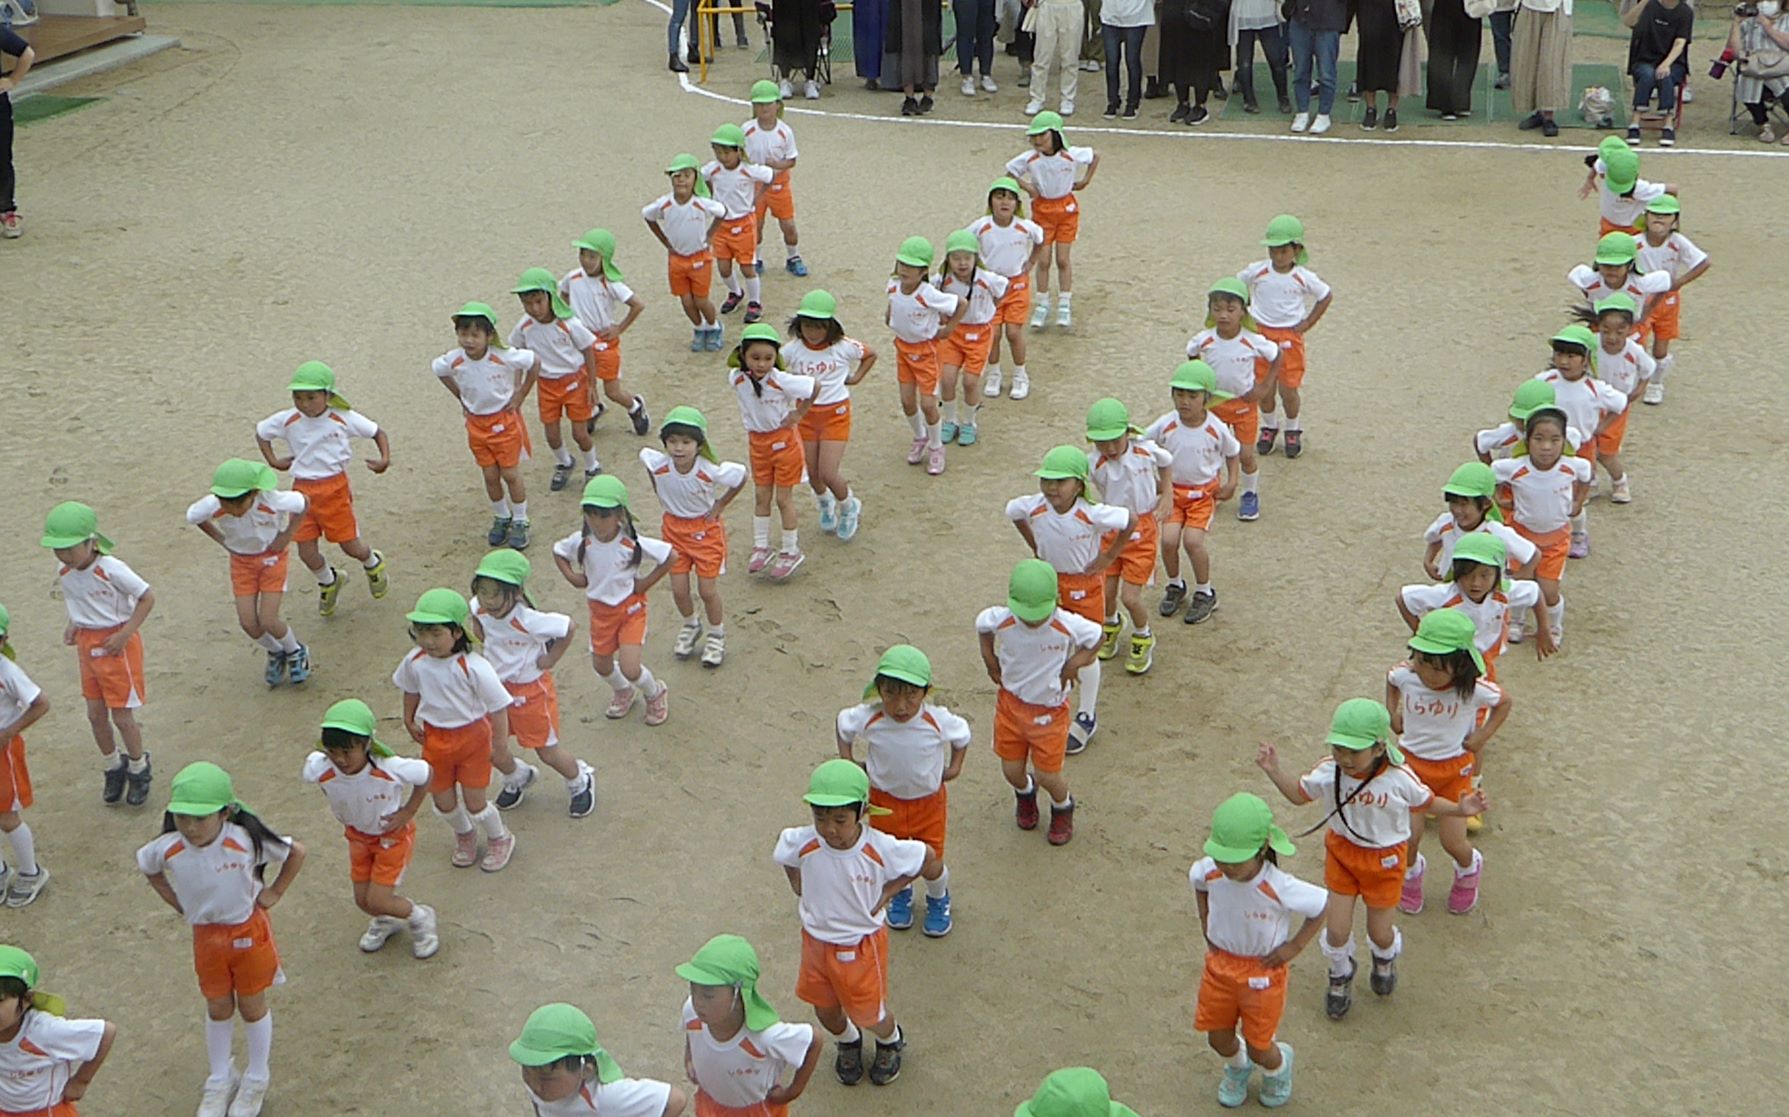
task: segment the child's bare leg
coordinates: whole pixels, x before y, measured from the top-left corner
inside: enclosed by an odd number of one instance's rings
[[[550,745],[534,751],[542,763],[567,780],[577,780],[581,773],[575,757],[558,745]]]
[[[1544,603],[1550,607],[1558,604],[1561,599],[1560,580],[1541,577],[1537,577],[1536,580],[1541,590]]]
[[[1276,414],[1276,399],[1283,395],[1284,389],[1277,383],[1264,392],[1259,404],[1262,431],[1277,431],[1280,425],[1280,421]]]
[[[571,425],[573,440],[581,452],[588,452],[593,449],[594,443],[586,423],[581,421],[573,421]]]
[[[140,726],[135,718],[133,710],[126,708],[109,710],[112,723],[115,726],[125,754],[133,761],[141,759],[144,754]]]
[[[1064,804],[1070,797],[1068,783],[1063,771],[1051,772],[1034,771],[1034,777],[1038,786],[1042,787],[1049,795],[1054,804]]]
[[[1141,589],[1140,585],[1126,581],[1120,583],[1119,599],[1130,617],[1133,629],[1140,631],[1148,629],[1149,625],[1148,616],[1143,607]]]
[[[884,1014],[880,1020],[864,1029],[879,1040],[887,1040],[893,1037],[897,1027],[897,1023],[894,1017],[884,1009]]]
[[[488,499],[494,504],[501,503],[505,500],[503,486],[503,472],[496,465],[480,466]]]
[[[1118,622],[1120,604],[1121,606],[1119,580],[1117,573],[1108,573],[1103,580],[1103,597],[1107,605],[1107,614],[1104,620],[1109,624],[1114,624]]]
[[[514,754],[509,747],[508,740],[493,736],[491,755],[493,767],[506,776],[514,775],[519,767]]]
[[[1375,908],[1369,906],[1367,910],[1367,932],[1369,943],[1377,957],[1395,956],[1390,954],[1397,945],[1397,937],[1394,923],[1395,917],[1395,907]]]
[[[324,571],[326,565],[318,539],[297,542],[297,549],[299,557],[304,566],[315,574]],[[342,548],[346,552],[349,546],[343,543]]]
[[[724,624],[724,614],[722,598],[718,588],[718,578],[698,576],[697,583],[698,592],[703,602],[708,623],[712,626],[720,626]]]
[[[558,458],[563,446],[563,436],[562,425],[557,419],[549,423],[542,423],[548,447],[555,452],[555,457]]]
[[[356,537],[339,544],[340,549],[349,556],[361,562],[364,566],[372,557],[372,551],[369,545],[360,537]],[[320,565],[312,569],[321,569]],[[302,556],[302,543],[300,547]]]
[[[701,304],[707,300],[699,300],[691,294],[684,294],[679,296],[680,304],[687,318],[694,325],[699,326],[706,320],[712,322],[712,318],[704,318],[705,311]]]
[[[973,420],[976,411],[981,405],[983,398],[983,375],[964,372],[963,377],[963,395],[964,403],[968,410],[966,418]]]
[[[1186,528],[1184,542],[1186,551],[1191,560],[1195,582],[1199,585],[1210,585],[1210,559],[1207,543],[1207,529]]]
[[[799,239],[797,227],[794,219],[779,219],[779,226],[788,255],[792,256],[797,254]]]
[[[1625,477],[1625,467],[1618,453],[1605,453],[1599,453],[1598,460],[1605,468],[1612,483],[1622,481]]]
[[[939,424],[941,420],[938,398],[935,394],[918,395],[918,403],[924,419],[928,426]]]
[[[366,881],[358,881],[353,884],[356,906],[366,914],[376,917],[384,917],[408,920],[413,910],[413,904],[408,900],[395,894],[394,886]]]
[[[207,1014],[210,1020],[221,1022],[230,1020],[234,1017],[236,1009],[236,1000],[233,993],[217,999],[206,998]]]
[[[1003,328],[1013,362],[1018,366],[1023,366],[1027,363],[1028,347],[1022,323],[1007,323]],[[989,359],[997,360],[997,352]],[[998,350],[998,338],[994,348]]]
[[[694,300],[695,307],[700,316],[700,320],[712,324],[718,320],[718,309],[711,297],[705,295]],[[692,318],[692,322],[698,319]]]
[[[1171,581],[1180,581],[1180,553],[1183,536],[1184,525],[1176,520],[1161,525],[1160,542],[1160,550],[1166,576]]]
[[[903,413],[910,419],[919,412],[919,398],[916,382],[906,382],[899,385],[900,396]]]
[[[1469,870],[1473,863],[1473,848],[1468,837],[1466,819],[1462,817],[1451,816],[1438,819],[1439,836],[1441,844],[1461,870]]]
[[[674,603],[680,615],[687,620],[693,619],[695,614],[694,602],[691,590],[691,574],[687,571],[681,573],[674,573],[669,577]]]
[[[795,532],[798,527],[798,522],[793,495],[792,487],[777,486],[774,490],[774,499],[779,515],[782,529],[786,532]]]
[[[1002,773],[1006,780],[1015,790],[1023,791],[1031,785],[1026,761],[1022,759],[1016,760],[1001,759]]]
[[[519,466],[505,467],[501,470],[501,478],[509,493],[509,499],[512,505],[524,505],[527,500],[525,481]]]
[[[1356,897],[1352,895],[1341,895],[1331,891],[1325,911],[1325,929],[1323,940],[1326,947],[1338,950],[1351,943],[1353,914]],[[1337,973],[1332,960],[1331,974]]]
[[[638,397],[630,391],[623,388],[621,378],[617,377],[601,381],[605,396],[611,401],[620,405],[625,409],[631,411],[638,401]]]
[[[118,749],[113,735],[109,712],[101,699],[86,699],[87,716],[93,736],[102,756],[112,758]]]
[[[754,485],[754,516],[768,518],[772,507],[775,490],[770,485]]]
[[[847,447],[847,442],[840,440],[823,440],[818,445],[819,468],[826,485],[837,499],[846,499],[850,494],[850,489],[842,474],[842,460]]]
[[[1054,247],[1054,256],[1057,267],[1058,279],[1058,291],[1062,294],[1072,294],[1073,280],[1073,270],[1071,258],[1072,244],[1058,242]]]
[[[245,1024],[255,1023],[267,1017],[269,1010],[265,992],[250,995],[244,994],[236,996],[236,1005],[238,1013]]]
[[[826,1007],[815,1006],[816,1018],[824,1029],[835,1038],[844,1036],[847,1032],[849,1023],[842,1007],[835,1005]]]
[[[458,788],[467,813],[475,816],[482,813],[486,808],[488,804],[486,789],[482,787],[476,787],[460,784]]]
[[[285,641],[290,632],[288,625],[281,619],[280,612],[284,594],[278,593],[261,593],[256,599],[257,622],[262,632],[280,641]]]
[[[1053,258],[1051,252],[1046,252],[1041,255],[1040,261],[1035,267],[1033,286],[1033,298],[1047,298],[1050,291],[1050,266]],[[1015,360],[1017,355],[1015,351]]]
[[[943,402],[955,406],[957,392],[957,382],[961,371],[959,366],[949,365],[943,365],[940,372],[939,395]]]
[[[1295,420],[1299,417],[1301,409],[1301,389],[1281,385],[1279,389],[1279,395],[1284,407],[1285,416],[1288,421]]]
[[[233,598],[240,626],[249,638],[259,641],[265,632],[260,622],[257,595],[244,595]]]

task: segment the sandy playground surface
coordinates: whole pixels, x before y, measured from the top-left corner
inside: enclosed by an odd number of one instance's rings
[[[693,356],[637,209],[664,187],[659,166],[743,111],[682,92],[663,70],[663,14],[635,2],[584,11],[170,6],[152,17],[183,49],[61,92],[107,94],[107,102],[20,133],[27,239],[3,245],[6,523],[0,579],[20,657],[56,706],[30,737],[41,801],[30,817],[56,881],[32,909],[0,913],[0,938],[32,948],[76,1011],[117,1019],[122,1041],[84,1110],[144,1117],[190,1114],[205,1066],[186,932],[135,872],[130,852],[158,828],[151,811],[105,810],[39,521],[54,501],[83,498],[159,596],[147,635],[156,798],[185,761],[225,761],[247,801],[314,851],[276,920],[290,984],[279,990],[272,1116],[421,1113],[471,1117],[526,1107],[504,1045],[535,1004],[566,997],[586,1007],[629,1072],[681,1081],[675,964],[722,929],[749,935],[765,958],[764,990],[795,1020],[795,905],[768,854],[778,828],[805,821],[798,793],[883,646],[910,640],[934,657],[940,700],[970,717],[978,738],[953,800],[954,935],[898,938],[892,1000],[912,1039],[898,1087],[842,1089],[823,1064],[800,1111],[1004,1114],[1056,1065],[1091,1063],[1144,1115],[1211,1111],[1218,1064],[1189,1026],[1202,946],[1185,880],[1214,804],[1237,789],[1272,792],[1251,761],[1259,737],[1304,760],[1338,699],[1377,693],[1403,642],[1391,595],[1414,579],[1441,482],[1545,353],[1568,296],[1562,273],[1590,252],[1596,212],[1574,198],[1586,133],[1568,133],[1556,152],[1094,136],[1105,160],[1085,203],[1075,331],[1034,341],[1034,395],[988,408],[983,440],[934,481],[900,462],[906,441],[886,363],[858,392],[859,428],[846,463],[866,503],[864,530],[850,546],[822,537],[802,500],[807,567],[786,587],[743,575],[747,514],[735,512],[729,662],[718,673],[672,662],[670,595],[655,590],[648,660],[674,688],[668,727],[603,721],[605,690],[576,653],[559,670],[570,746],[599,770],[599,812],[573,823],[552,780],[509,818],[521,841],[500,876],[451,870],[446,829],[426,815],[408,891],[441,910],[444,949],[432,962],[359,954],[339,829],[296,773],[324,705],[353,694],[396,717],[389,672],[408,645],[401,612],[422,588],[466,583],[487,517],[455,413],[426,364],[453,343],[446,313],[468,297],[519,313],[507,287],[526,265],[570,266],[569,237],[608,224],[650,311],[626,340],[628,376],[654,403],[702,405],[730,456],[745,448],[717,359]],[[1321,954],[1300,958],[1282,1036],[1298,1047],[1298,1113],[1761,1113],[1789,1034],[1777,1001],[1789,861],[1771,827],[1786,805],[1767,753],[1787,718],[1775,675],[1784,624],[1775,492],[1788,418],[1771,376],[1765,230],[1781,164],[1646,150],[1646,174],[1681,184],[1688,228],[1717,266],[1691,293],[1669,405],[1637,415],[1630,438],[1635,504],[1593,504],[1595,557],[1571,567],[1567,652],[1541,668],[1520,648],[1504,660],[1516,711],[1492,749],[1483,905],[1469,917],[1406,917],[1402,984],[1388,1003],[1365,991],[1345,1024],[1323,1019]],[[1079,440],[1085,406],[1110,392],[1151,418],[1212,279],[1257,258],[1259,229],[1283,209],[1300,213],[1337,305],[1312,337],[1305,458],[1267,458],[1259,523],[1220,513],[1213,544],[1222,611],[1199,630],[1165,624],[1151,676],[1107,670],[1099,738],[1068,770],[1082,807],[1071,847],[1017,831],[988,741],[993,701],[970,626],[1023,548],[999,511],[1050,444]],[[393,561],[394,593],[374,604],[357,576],[326,624],[297,566],[287,612],[318,661],[308,686],[265,692],[259,650],[237,632],[218,551],[180,518],[220,457],[252,453],[251,423],[284,404],[284,376],[311,356],[333,363],[351,399],[392,433],[392,472],[353,474],[368,535]],[[797,191],[812,282],[838,293],[848,328],[886,350],[880,289],[900,236],[961,226],[1023,133],[801,117]],[[539,593],[551,607],[582,612],[546,561],[546,541],[576,524],[575,494],[548,494],[540,458],[531,469]],[[631,434],[611,415],[597,443],[652,517]],[[807,285],[776,272],[764,299],[779,322]],[[891,112],[844,77],[830,110]],[[718,86],[735,92],[759,73],[728,53]],[[963,112],[1011,125],[1021,93]],[[1320,881],[1321,842],[1312,836],[1289,867]],[[1446,138],[1510,140],[1508,129],[1466,129]],[[1279,805],[1294,830],[1318,817]]]

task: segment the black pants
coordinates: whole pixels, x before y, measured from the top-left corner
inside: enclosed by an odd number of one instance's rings
[[[1254,103],[1253,65],[1255,46],[1259,42],[1262,54],[1270,70],[1276,93],[1282,98],[1287,92],[1288,50],[1280,25],[1268,28],[1239,30],[1236,50],[1235,73],[1236,84],[1244,94],[1246,103]]]
[[[1437,112],[1469,115],[1471,111],[1471,94],[1476,75],[1482,43],[1482,22],[1467,16],[1461,0],[1438,0],[1431,14],[1426,108]]]
[[[16,179],[13,158],[14,124],[13,112],[10,95],[0,93],[0,213],[9,213],[16,209],[15,189]]]

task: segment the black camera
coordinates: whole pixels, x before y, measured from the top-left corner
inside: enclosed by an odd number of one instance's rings
[[[1756,3],[1750,2],[1741,2],[1735,4],[1733,11],[1736,16],[1741,17],[1755,17],[1758,13],[1758,9]]]

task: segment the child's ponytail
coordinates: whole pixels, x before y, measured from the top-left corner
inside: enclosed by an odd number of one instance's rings
[[[630,542],[631,546],[627,566],[631,568],[638,568],[642,560],[642,550],[639,544],[639,538],[635,522],[630,510],[624,504],[615,508],[622,521],[622,527]]]

